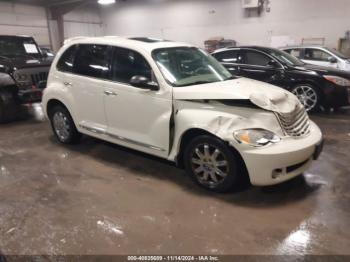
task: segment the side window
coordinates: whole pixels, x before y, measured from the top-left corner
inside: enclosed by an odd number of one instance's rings
[[[219,62],[226,63],[239,63],[241,59],[239,56],[239,50],[232,50],[228,51],[225,51],[214,54],[213,55]]]
[[[142,55],[135,51],[128,49],[115,47],[114,50],[114,54],[112,62],[111,80],[124,83],[129,83],[132,77],[137,75],[144,76],[152,80],[153,76],[152,75],[152,70],[150,66],[146,60]]]
[[[269,57],[259,52],[247,50],[246,52],[245,50],[245,64],[251,65],[264,66],[268,66],[268,65],[271,60]]]
[[[74,60],[77,48],[77,46],[75,45],[67,49],[63,54],[57,64],[57,68],[59,71],[68,72],[73,72],[73,68]]]
[[[290,51],[289,49],[289,54],[290,54],[295,57],[300,58],[301,58],[301,49],[291,49]]]
[[[332,56],[326,52],[322,50],[316,49],[306,48],[305,50],[304,59],[306,60],[323,61],[328,62],[329,60]]]
[[[108,46],[100,45],[93,45],[83,44],[85,45],[80,45],[77,54],[74,65],[74,72],[80,75],[98,78],[107,78],[108,76],[109,66],[110,50]]]

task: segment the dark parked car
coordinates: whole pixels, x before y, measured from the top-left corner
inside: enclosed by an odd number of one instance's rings
[[[300,100],[308,111],[317,110],[321,105],[325,108],[335,108],[345,106],[350,104],[350,74],[346,72],[326,67],[305,64],[305,63],[285,52],[277,49],[265,47],[258,47],[254,46],[252,47],[227,48],[216,51],[212,55],[226,67],[233,75],[242,76],[270,83],[284,88],[295,94]]]
[[[46,86],[46,82],[52,59],[42,54],[36,42],[32,37],[20,36],[0,36],[0,123],[12,120],[15,116],[19,104],[33,103],[41,101],[42,91]]]

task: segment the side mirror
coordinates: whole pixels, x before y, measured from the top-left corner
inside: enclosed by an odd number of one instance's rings
[[[332,56],[328,58],[328,61],[331,63],[337,63],[338,62],[336,58]]]
[[[267,65],[267,66],[274,67],[275,68],[279,66],[279,64],[274,60],[270,60]]]
[[[143,89],[151,90],[154,91],[158,91],[159,89],[159,87],[157,83],[152,81],[146,77],[145,76],[137,75],[135,76],[133,76],[130,81],[130,85]]]

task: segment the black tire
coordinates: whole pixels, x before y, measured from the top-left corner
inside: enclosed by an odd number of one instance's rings
[[[207,135],[203,135],[195,138],[191,141],[185,149],[184,154],[184,162],[185,168],[187,172],[197,184],[206,189],[211,191],[218,192],[222,193],[230,191],[238,185],[240,180],[239,177],[239,162],[236,156],[225,142],[213,136]],[[212,157],[210,157],[209,164],[207,164],[213,168],[208,170],[203,171],[203,176],[195,172],[200,168],[201,165],[204,170],[204,166],[197,163],[193,163],[194,159],[199,155],[196,154],[196,149],[199,149],[205,156],[205,151],[201,151],[201,147],[202,145],[204,150],[205,145],[209,146],[209,152],[213,157],[216,148],[220,151],[220,155],[216,158],[215,163],[227,161],[227,166],[225,170],[218,168],[227,175],[224,177],[219,176],[217,172],[211,170],[217,170],[217,166],[215,165]],[[218,178],[220,178],[219,182],[211,181],[213,173]],[[205,176],[209,176],[209,181],[204,181]],[[206,173],[211,173],[211,175],[207,175],[204,172],[209,171]],[[195,159],[196,162],[201,159]]]
[[[14,97],[13,93],[12,93],[8,91],[0,91],[0,123],[6,123],[15,120],[18,114],[19,110],[19,106]]]
[[[52,129],[54,134],[58,141],[64,144],[75,144],[79,142],[81,138],[81,133],[79,133],[71,116],[69,112],[64,106],[58,105],[56,106],[50,110],[49,115],[50,120]],[[64,121],[65,129],[67,135],[60,135],[59,127],[58,127],[56,122],[55,121],[55,117],[59,117],[63,117]]]
[[[298,84],[298,85],[292,88],[291,92],[298,97],[299,101],[304,105],[305,109],[309,112],[316,112],[319,110],[322,103],[322,97],[320,92],[318,88],[310,84]],[[308,97],[303,95],[301,90],[304,90],[302,89],[308,90],[310,90],[305,93],[310,94],[308,99],[303,97]],[[314,98],[315,98],[315,102],[311,100],[309,99]],[[312,101],[312,105],[311,106],[311,101]]]

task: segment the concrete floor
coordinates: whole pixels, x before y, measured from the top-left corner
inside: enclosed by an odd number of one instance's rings
[[[31,108],[26,118],[0,127],[0,252],[6,255],[15,254],[192,254],[350,254],[350,165],[349,161],[350,135],[350,111],[341,113],[313,117],[323,130],[326,138],[324,153],[308,172],[296,179],[278,186],[261,188],[253,187],[244,189],[239,192],[222,195],[209,193],[195,186],[182,170],[165,161],[90,138],[84,138],[80,145],[67,147],[56,143],[47,122],[42,120],[40,105]]]

